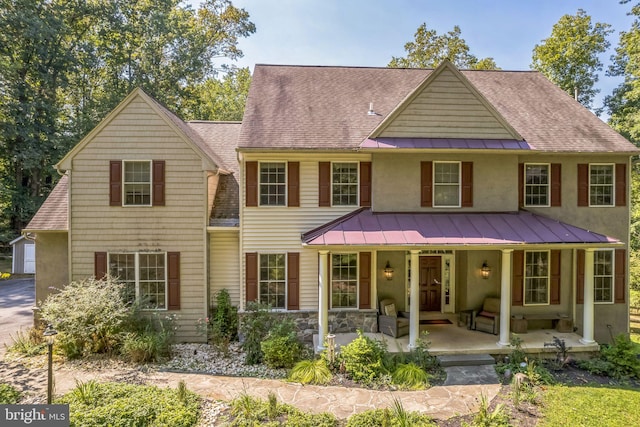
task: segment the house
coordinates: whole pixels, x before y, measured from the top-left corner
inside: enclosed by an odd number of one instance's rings
[[[446,61],[435,70],[379,68],[257,65],[242,123],[184,122],[141,90],[134,90],[110,115],[55,166],[64,176],[26,230],[37,242],[37,300],[42,300],[48,288],[88,276],[110,273],[130,284],[132,295],[147,299],[149,308],[179,313],[182,340],[200,340],[194,325],[213,304],[216,292],[226,287],[242,311],[247,301],[259,300],[293,316],[306,335],[377,330],[378,300],[389,299],[410,318],[409,345],[416,345],[421,311],[457,317],[481,306],[487,297],[499,298],[498,344],[508,345],[511,329],[523,327],[510,321],[527,319],[529,328],[550,328],[560,321],[576,331],[585,345],[608,340],[611,333],[628,332],[628,269],[630,160],[639,150],[536,71],[461,71]]]
[[[20,236],[10,242],[10,246],[12,247],[12,267],[11,274],[35,274],[35,243],[24,236]]]

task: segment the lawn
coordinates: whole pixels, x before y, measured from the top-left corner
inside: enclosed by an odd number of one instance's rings
[[[590,386],[571,387],[562,385],[551,386],[543,393],[544,407],[543,411],[544,417],[538,426],[568,426],[598,427],[606,425],[608,427],[626,427],[640,424],[640,412],[636,409],[640,407],[640,390],[636,389]]]

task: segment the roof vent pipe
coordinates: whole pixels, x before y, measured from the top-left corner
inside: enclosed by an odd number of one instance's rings
[[[373,109],[373,102],[370,102],[369,107],[369,111],[366,113],[371,116],[372,115],[376,115],[375,111]]]

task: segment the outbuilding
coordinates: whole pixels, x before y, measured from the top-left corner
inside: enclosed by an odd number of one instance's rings
[[[34,241],[30,240],[23,236],[20,236],[9,243],[12,247],[12,274],[35,274],[35,245]]]

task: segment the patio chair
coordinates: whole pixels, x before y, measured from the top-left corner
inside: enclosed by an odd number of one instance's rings
[[[500,319],[500,298],[489,298],[489,297],[484,300],[481,310],[474,310],[472,314],[472,329],[490,333],[497,335],[499,331]]]
[[[389,298],[379,300],[378,328],[380,332],[397,338],[409,334],[409,319],[398,316],[396,305],[394,300]]]

